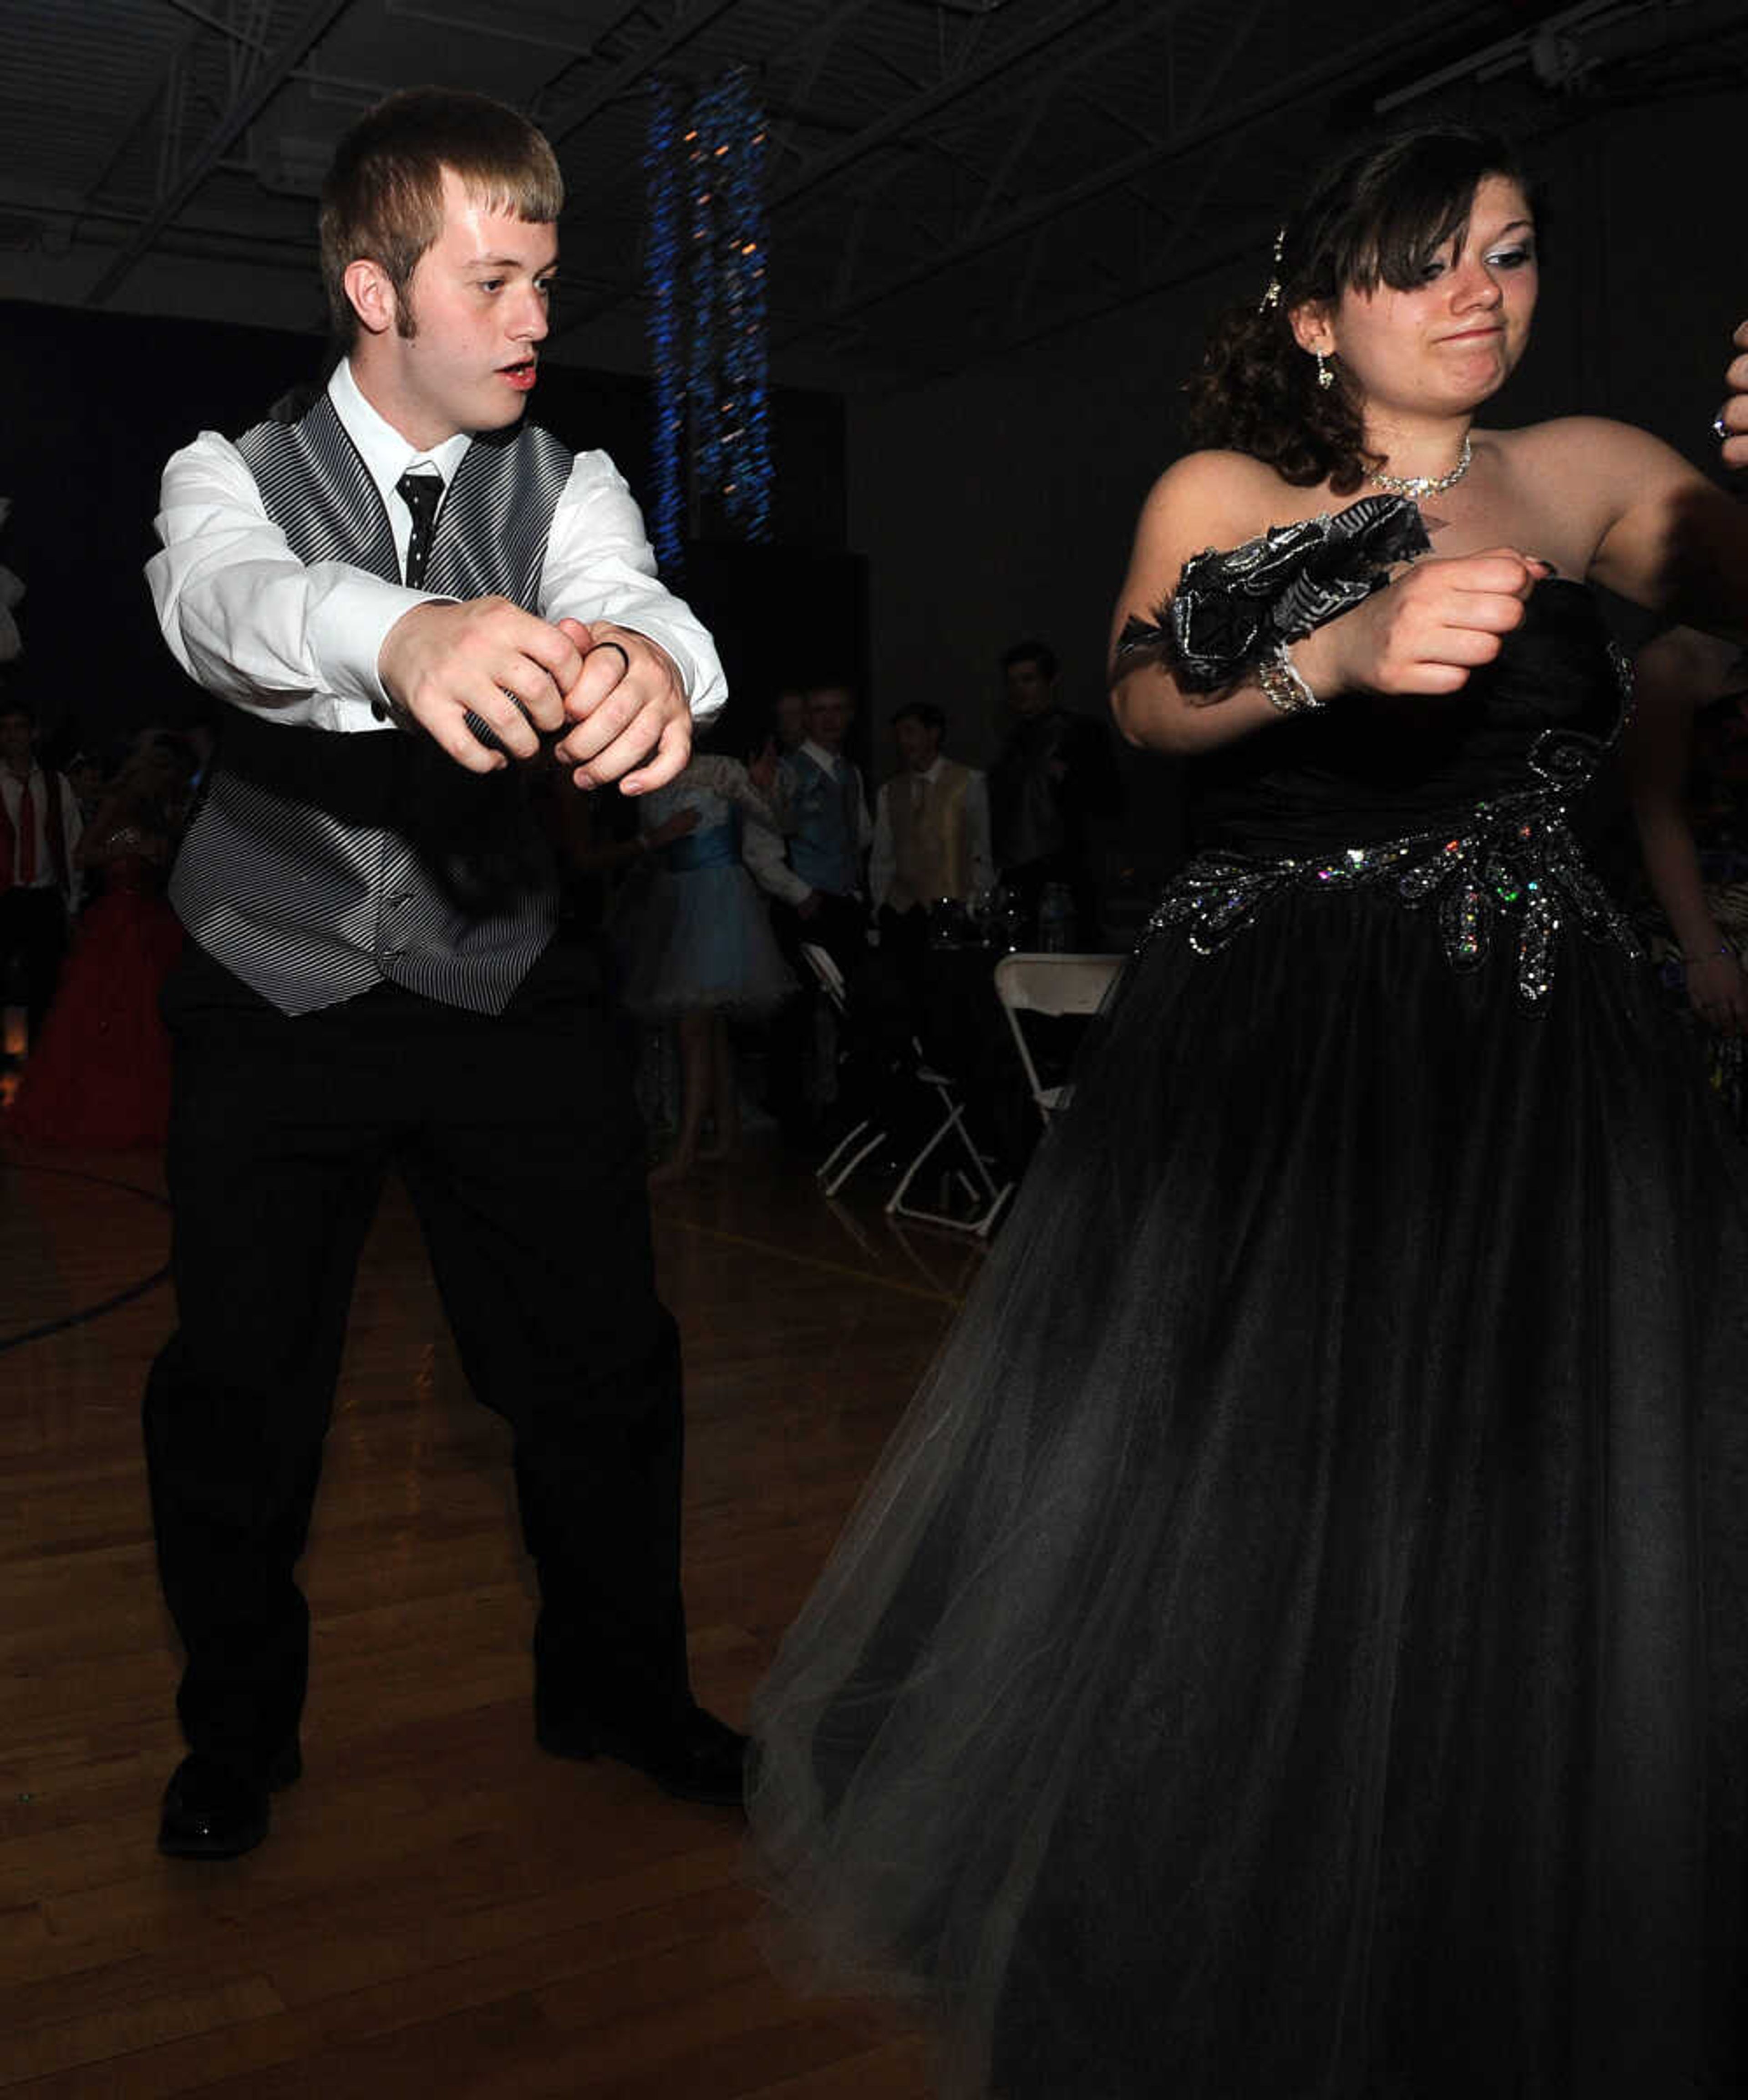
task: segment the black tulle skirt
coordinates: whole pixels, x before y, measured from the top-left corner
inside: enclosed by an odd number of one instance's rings
[[[1119,985],[986,1272],[757,1700],[753,1820],[760,1872],[788,1917],[786,1956],[832,1986],[912,1993],[940,2036],[942,2091],[1033,2100],[1660,2100],[1748,2089],[1741,2024],[1745,1793],[1748,1792],[1748,1238],[1736,1165],[1696,1066],[1642,965],[1569,929],[1544,1011],[1525,1008],[1507,955],[1458,972],[1426,920],[1379,893],[1296,893],[1211,958],[1162,934]]]

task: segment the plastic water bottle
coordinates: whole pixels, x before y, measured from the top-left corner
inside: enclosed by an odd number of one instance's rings
[[[1044,884],[1040,896],[1039,921],[1039,944],[1042,951],[1059,953],[1071,951],[1075,936],[1075,916],[1072,897],[1068,885],[1060,881]]]

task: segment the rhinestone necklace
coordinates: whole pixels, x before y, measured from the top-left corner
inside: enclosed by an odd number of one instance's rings
[[[1400,477],[1380,471],[1372,473],[1369,478],[1370,486],[1385,492],[1415,499],[1440,494],[1455,486],[1466,474],[1472,463],[1472,448],[1470,435],[1465,433],[1460,456],[1454,468],[1441,476]]]

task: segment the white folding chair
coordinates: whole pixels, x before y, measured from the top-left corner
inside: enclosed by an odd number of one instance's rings
[[[816,1179],[826,1196],[833,1196],[860,1164],[881,1145],[888,1134],[871,1118],[863,1117],[848,1131],[816,1169]],[[844,980],[833,956],[821,945],[803,941],[799,951],[836,1015],[841,1019],[846,1005]]]
[[[940,1107],[940,1118],[909,1162],[885,1206],[886,1214],[985,1238],[990,1231],[1009,1191],[1009,1185],[997,1185],[964,1124],[964,1112],[951,1079],[929,1065],[914,1036],[911,1046],[916,1061],[909,1074],[919,1086],[933,1092]],[[874,1118],[863,1118],[850,1130],[815,1171],[824,1194],[833,1196],[863,1161],[887,1140],[888,1130]],[[911,1188],[928,1162],[945,1145],[958,1154],[948,1173],[966,1198],[964,1211],[950,1211],[909,1201]],[[836,1013],[841,1017],[846,1008],[845,986],[835,959],[819,944],[803,942],[800,951]]]
[[[885,1207],[887,1215],[928,1224],[980,1238],[987,1238],[1012,1188],[1011,1183],[997,1184],[964,1123],[964,1110],[951,1079],[928,1065],[917,1043],[914,1077],[919,1084],[935,1092],[942,1117],[909,1164]],[[911,1186],[932,1156],[944,1145],[957,1157],[947,1171],[948,1181],[963,1191],[967,1207],[964,1212],[931,1207],[907,1200]]]
[[[1092,1015],[1097,1012],[1127,959],[1120,955],[1051,952],[1020,952],[1003,956],[995,969],[995,986],[1008,1019],[1031,1092],[1045,1124],[1066,1105],[1070,1089],[1067,1084],[1043,1085],[1019,1014],[1029,1012],[1047,1016]]]

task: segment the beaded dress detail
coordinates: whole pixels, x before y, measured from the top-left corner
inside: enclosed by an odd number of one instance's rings
[[[1538,1008],[1551,991],[1557,937],[1569,920],[1596,939],[1617,941],[1633,955],[1640,949],[1632,927],[1585,859],[1572,828],[1572,805],[1587,792],[1616,740],[1552,727],[1537,735],[1526,752],[1526,770],[1537,785],[1475,804],[1458,830],[1428,831],[1321,855],[1267,861],[1216,853],[1199,856],[1174,880],[1149,920],[1149,934],[1181,928],[1198,953],[1212,954],[1253,921],[1273,894],[1298,886],[1330,889],[1378,885],[1409,908],[1432,911],[1450,964],[1471,968],[1488,960],[1498,931],[1515,925],[1517,992],[1527,1007]],[[1609,650],[1624,702],[1631,702],[1631,667],[1622,651]]]
[[[1066,1113],[1052,1126],[972,1294],[754,1703],[753,1837],[798,1970],[836,1986],[907,1993],[938,2040],[938,2088],[955,2100],[1676,2100],[1748,2091],[1742,1902],[1748,1865],[1748,1209],[1734,1153],[1693,1055],[1582,861],[1583,781],[1606,762],[1623,699],[1600,619],[1582,587],[1547,582],[1495,662],[1450,699],[1357,700],[1278,722],[1198,764],[1198,850],[1092,1029]]]

